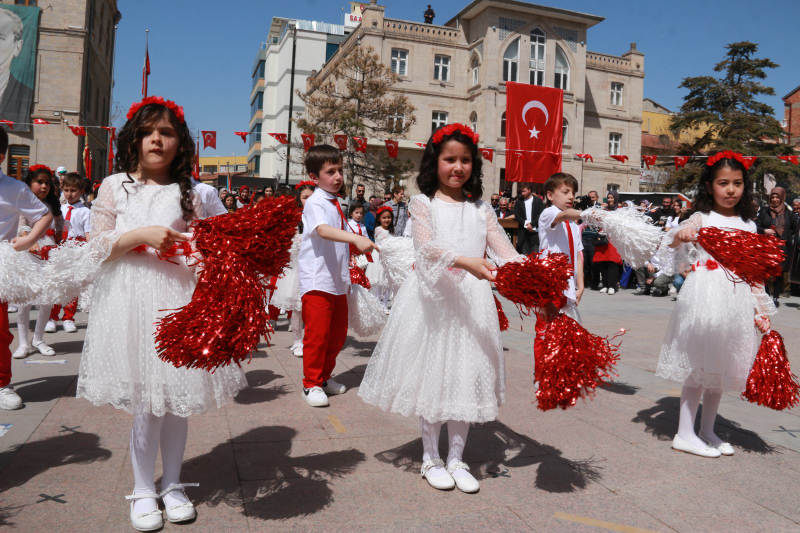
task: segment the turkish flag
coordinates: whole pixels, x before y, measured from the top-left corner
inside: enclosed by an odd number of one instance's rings
[[[356,151],[366,153],[367,143],[367,137],[362,137],[354,136],[353,139],[355,146]]]
[[[655,165],[656,164],[657,156],[655,155],[643,155],[642,158],[644,161],[649,171],[651,165]]]
[[[575,154],[577,158],[578,157],[584,160],[584,162],[589,162],[589,161],[593,162],[593,158],[591,154],[578,153],[580,154]]]
[[[757,157],[755,156],[743,156],[743,164],[748,171],[750,168],[754,163],[757,159]]]
[[[791,163],[795,165],[798,165],[800,158],[799,156],[795,155],[786,155],[782,156],[778,156],[778,159],[786,161]]]
[[[426,148],[427,144],[425,143],[415,142],[416,145],[422,148]]]
[[[113,172],[113,163],[114,157],[113,144],[115,137],[116,127],[106,127],[104,126],[101,128],[107,130],[110,134],[108,149],[108,172],[110,176]]]
[[[629,159],[627,155],[610,155],[609,157],[618,161],[622,163],[624,163]]]
[[[216,131],[201,131],[203,139],[203,149],[210,147],[216,150]]]
[[[506,181],[543,183],[551,175],[561,171],[562,149],[563,90],[512,82],[507,82],[507,132],[506,151],[519,157],[507,157]]]
[[[271,136],[275,139],[282,144],[288,144],[287,134],[281,133],[269,133],[267,134]]]
[[[490,162],[493,162],[494,149],[485,148],[481,148],[480,151],[483,158]]]
[[[85,127],[79,126],[68,126],[74,135],[79,136],[86,136],[86,132]]]
[[[41,125],[49,125],[52,124],[48,121],[44,119],[34,119],[33,122],[34,124]]]
[[[307,152],[310,148],[314,146],[315,142],[315,135],[313,134],[301,134],[302,141],[304,146],[304,151]]]
[[[388,154],[392,158],[397,159],[398,155],[399,145],[398,141],[394,140],[386,140],[385,142]]]
[[[676,170],[683,167],[687,164],[689,160],[689,156],[675,156],[674,158],[674,162]]]
[[[234,134],[240,137],[245,143],[247,142],[247,138],[248,132],[244,131],[240,131],[238,132],[234,132]]]
[[[2,119],[4,120],[0,120],[0,124],[7,125],[12,131],[13,129],[14,123],[13,121]]]
[[[347,149],[347,135],[341,134],[338,134],[334,135],[334,140],[339,149],[343,151]]]

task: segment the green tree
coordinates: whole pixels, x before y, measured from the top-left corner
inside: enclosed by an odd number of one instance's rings
[[[767,78],[766,69],[773,69],[779,66],[769,59],[755,57],[759,45],[745,41],[727,45],[724,59],[714,67],[714,72],[721,73],[720,78],[712,75],[685,78],[679,87],[689,90],[679,111],[672,119],[671,128],[676,136],[683,131],[701,131],[706,128],[705,132],[691,141],[682,143],[679,150],[682,155],[696,155],[707,154],[722,150],[733,150],[747,155],[764,156],[788,155],[794,152],[785,142],[785,132],[774,115],[774,108],[760,101],[758,97],[775,95],[774,89],[761,82]],[[761,178],[766,174],[771,174],[780,182],[788,183],[795,190],[800,183],[797,168],[778,159],[760,157],[750,170],[750,174],[761,188],[763,182]],[[704,160],[696,160],[674,174],[672,184],[680,190],[685,190],[696,183],[702,171]]]

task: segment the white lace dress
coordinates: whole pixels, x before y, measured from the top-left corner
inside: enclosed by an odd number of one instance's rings
[[[452,266],[459,256],[483,257],[486,252],[499,264],[523,258],[514,249],[489,206],[481,201],[474,203],[449,203],[418,194],[411,199],[409,210],[414,221],[413,241],[416,252],[415,268],[408,276],[395,297],[394,307],[369,363],[358,394],[366,403],[407,416],[418,415],[431,422],[450,420],[481,422],[493,420],[504,400],[505,372],[498,318],[490,284]]]
[[[387,285],[386,274],[380,259],[380,254],[373,251],[372,256],[373,261],[367,265],[365,272],[374,293],[380,295]],[[374,230],[375,244],[380,248],[383,242],[392,235],[389,232],[378,225]]]
[[[247,385],[242,369],[235,365],[220,367],[213,373],[198,369],[177,368],[159,359],[155,347],[156,322],[168,313],[189,303],[196,285],[195,271],[182,260],[163,261],[149,251],[142,253],[131,252],[103,265],[94,283],[90,315],[78,377],[77,394],[97,405],[108,403],[132,413],[150,413],[159,416],[169,413],[183,417],[221,407]],[[133,229],[155,225],[165,226],[180,232],[189,232],[189,224],[182,219],[179,184],[165,186],[130,183],[125,174],[116,174],[105,179],[92,206],[92,239],[113,239]],[[196,194],[193,200],[197,219],[206,216],[199,198]]]
[[[276,288],[270,303],[274,306],[284,310],[301,311],[302,307],[300,293],[298,269],[298,256],[302,234],[298,232],[294,237],[290,251],[290,262],[276,282]]]
[[[770,315],[776,312],[774,304],[763,290],[754,289],[742,282],[734,283],[724,269],[717,267],[709,254],[699,245],[683,244],[671,254],[668,248],[678,230],[689,226],[698,231],[703,227],[731,228],[755,232],[757,226],[751,221],[746,223],[739,216],[727,217],[712,211],[708,214],[697,213],[667,233],[658,254],[664,273],[670,275],[683,269],[694,267],[683,285],[672,313],[656,369],[656,375],[679,382],[689,379],[713,391],[740,393],[746,389],[746,381],[757,352],[760,336],[754,324],[754,315]]]

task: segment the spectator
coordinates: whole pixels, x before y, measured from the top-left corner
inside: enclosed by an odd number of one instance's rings
[[[531,184],[523,184],[520,199],[515,203],[514,212],[515,220],[519,223],[517,234],[517,244],[516,248],[519,253],[526,255],[539,250],[538,219],[545,207],[543,201],[538,197],[533,195],[533,190]]]
[[[392,199],[383,204],[392,208],[393,215],[394,235],[397,236],[403,236],[408,216],[407,204],[404,201],[404,187],[397,185],[392,190]]]
[[[252,204],[255,205],[265,198],[265,196],[264,192],[257,192],[253,195],[252,200]]]
[[[220,200],[224,202],[225,198],[229,195],[229,190],[226,188],[221,188],[219,191],[219,196]]]
[[[785,207],[786,191],[781,187],[774,187],[770,192],[768,207],[760,210],[756,220],[757,229],[758,233],[775,236],[784,242],[784,249],[787,255],[783,263],[783,275],[772,279],[772,294],[775,305],[779,306],[779,299],[782,295],[792,255],[792,248],[798,232],[798,219]]]
[[[499,202],[498,207],[496,212],[499,219],[507,219],[511,220],[516,219],[512,209],[510,208],[509,203],[510,203],[508,198],[503,197],[499,198]],[[510,228],[503,226],[503,228],[511,242],[514,242],[513,237],[515,231]]]
[[[237,208],[237,202],[236,197],[232,195],[227,195],[223,202],[226,209],[227,209],[228,213],[232,213],[236,212]]]
[[[490,204],[492,208],[499,217],[499,194],[495,193],[494,192],[491,196],[490,200]]]
[[[435,16],[435,13],[430,4],[427,5],[427,10],[423,13],[424,21],[427,24],[432,24]]]
[[[370,200],[367,213],[365,216],[365,224],[369,238],[374,242],[374,233],[377,220],[377,209],[382,206],[383,202],[377,197],[372,197]]]
[[[597,273],[599,278],[603,284],[603,288],[599,291],[611,295],[616,294],[622,260],[614,246],[606,238],[595,241],[593,259],[594,269],[593,274]],[[613,190],[608,192],[606,210],[612,211],[617,209],[619,205],[619,193]]]
[[[674,216],[668,216],[665,226],[667,230],[678,227],[682,217],[684,213],[684,210],[680,202],[675,201],[673,205]]]
[[[599,201],[599,195],[597,191],[593,190],[591,190],[587,195],[589,196],[591,203],[588,207],[601,207],[602,205]]]
[[[239,190],[239,198],[237,201],[237,208],[245,207],[250,205],[250,188],[246,185],[242,185]]]
[[[358,184],[356,187],[356,193],[355,197],[350,200],[350,208],[356,205],[361,205],[364,209],[366,213],[369,207],[369,203],[365,197],[365,186],[362,184]]]
[[[637,282],[640,282],[640,288],[633,294],[638,295],[644,295],[651,294],[654,296],[664,296],[668,294],[673,294],[677,292],[677,287],[672,286],[674,281],[672,276],[666,274],[661,271],[660,264],[657,257],[653,257],[644,267],[636,270]],[[640,272],[644,273],[644,282],[640,278]]]
[[[669,218],[675,216],[675,212],[672,206],[673,202],[672,198],[666,195],[662,200],[662,207],[649,214],[655,225],[665,229]]]
[[[796,198],[793,202],[793,212],[796,214],[800,214],[800,198]]]
[[[385,192],[384,195],[384,204],[389,202],[392,200],[392,196],[391,192]]]
[[[270,198],[274,197],[275,193],[275,192],[272,186],[266,186],[264,189],[264,195],[266,198]]]

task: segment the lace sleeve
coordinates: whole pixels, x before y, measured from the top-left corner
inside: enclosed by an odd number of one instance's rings
[[[31,229],[31,225],[25,216],[20,216],[18,224],[17,236],[19,237],[24,236],[30,233]]]
[[[771,297],[766,292],[764,286],[760,286],[756,288],[751,288],[754,300],[755,315],[763,317],[769,316],[777,314],[777,309]]]
[[[689,268],[696,260],[697,251],[694,244],[688,243],[682,243],[676,248],[671,248],[670,245],[679,231],[686,228],[690,228],[698,233],[702,227],[702,217],[700,213],[695,213],[694,215],[666,233],[657,252],[656,257],[661,267],[662,274],[673,275]]]
[[[415,269],[423,295],[437,300],[443,298],[443,293],[437,286],[439,282],[446,278],[448,272],[455,282],[460,282],[467,273],[460,269],[450,270],[456,260],[460,255],[445,244],[436,241],[434,223],[430,207],[430,203],[415,196],[410,203],[409,211],[414,221],[412,238],[415,251]]]
[[[109,179],[105,179],[99,188],[97,197],[92,203],[91,214],[92,238],[107,232],[114,232],[116,225],[116,202],[114,196],[114,191]]]
[[[490,259],[493,263],[499,267],[509,262],[520,261],[524,260],[525,256],[517,253],[510,241],[503,227],[499,224],[498,219],[495,213],[488,204],[484,203],[482,208],[486,215],[487,229],[487,245],[486,249]]]

